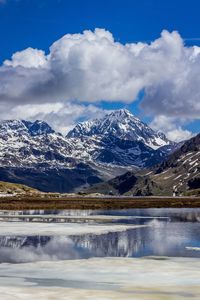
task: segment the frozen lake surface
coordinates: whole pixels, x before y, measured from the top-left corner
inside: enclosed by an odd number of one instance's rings
[[[0,222],[0,294],[2,299],[100,299],[133,299],[138,300],[177,299],[200,299],[200,209],[153,209],[139,210],[95,211],[25,211],[11,212],[1,211],[0,215],[11,215],[16,217],[14,221],[8,219]],[[24,216],[59,216],[60,218],[49,219],[31,222],[19,217]],[[64,221],[60,222],[63,216],[71,216]]]
[[[199,273],[200,267],[200,261],[194,258],[174,258],[158,260],[154,258],[92,258],[88,260],[70,260],[51,262],[43,262],[20,264],[3,264],[0,271],[0,290],[2,299],[87,299],[150,299],[154,300],[161,299],[200,299]]]

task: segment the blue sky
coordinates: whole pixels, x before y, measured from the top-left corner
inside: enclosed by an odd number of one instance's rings
[[[86,29],[105,28],[113,33],[115,39],[121,41],[122,43],[138,41],[151,41],[158,37],[163,29],[171,30],[178,30],[182,37],[196,40],[186,40],[186,44],[200,44],[200,20],[199,16],[200,4],[199,0],[170,0],[166,1],[154,0],[7,0],[5,5],[1,5],[0,12],[0,35],[4,46],[1,48],[0,57],[1,61],[11,56],[12,53],[30,46],[47,50],[51,43],[67,33],[76,33],[81,32]]]
[[[142,42],[143,43],[149,43],[159,38],[163,29],[169,30],[170,34],[173,30],[177,30],[183,40],[186,47],[190,47],[194,45],[200,46],[200,20],[199,16],[200,4],[199,0],[169,0],[167,1],[151,0],[74,0],[0,0],[0,33],[1,41],[0,60],[2,65],[5,59],[10,59],[14,52],[21,51],[29,47],[40,49],[48,53],[50,45],[66,34],[82,33],[86,29],[93,31],[96,28],[103,28],[111,32],[117,42],[121,44]],[[94,106],[105,109],[109,109],[125,107],[141,117],[144,121],[151,122],[162,130],[163,122],[153,121],[157,113],[156,109],[150,114],[148,114],[148,105],[144,106],[144,110],[139,107],[144,93],[140,92],[138,97],[134,97],[133,101],[121,101],[118,99],[110,101],[101,101],[91,102]],[[194,132],[199,132],[200,125],[198,113],[190,117],[183,114],[180,119],[175,115],[171,120],[166,114],[168,130],[188,130]],[[80,119],[88,114],[85,110],[80,111]],[[87,105],[86,100],[79,103],[79,99],[76,100],[77,105]],[[18,102],[15,101],[18,111],[21,111]],[[77,114],[72,123],[79,119]],[[26,104],[26,100],[19,104],[22,106]],[[54,114],[54,119],[49,117],[45,119],[52,120],[56,119]],[[30,113],[26,117],[34,118]],[[6,101],[3,98],[2,102],[5,106]],[[91,109],[91,114],[96,110]],[[27,104],[29,104],[28,96],[27,98]],[[39,112],[35,115],[40,116]],[[134,102],[135,98],[139,99]],[[11,106],[8,105],[9,111]],[[159,94],[163,95],[159,90]]]

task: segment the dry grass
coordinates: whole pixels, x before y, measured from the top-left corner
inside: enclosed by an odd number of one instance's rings
[[[24,193],[35,193],[39,192],[37,190],[32,188],[25,185],[12,183],[1,181],[0,182],[0,193],[4,193],[8,194],[19,193],[17,194]]]
[[[117,209],[140,208],[157,208],[172,207],[176,208],[185,207],[200,207],[200,197],[178,197],[176,198],[162,197],[163,198],[155,197],[130,198],[124,197],[117,198],[113,197],[104,198],[92,197],[65,197],[61,198],[53,196],[49,197],[45,195],[41,196],[30,196],[26,196],[10,197],[0,198],[0,209],[11,210],[41,209]]]

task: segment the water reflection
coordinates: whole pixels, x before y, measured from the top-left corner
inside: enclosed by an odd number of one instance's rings
[[[188,251],[185,247],[196,247],[200,246],[200,236],[199,225],[195,223],[184,223],[184,227],[182,222],[166,222],[155,220],[150,222],[152,227],[147,227],[128,230],[123,232],[103,234],[99,236],[89,234],[82,236],[72,236],[70,237],[76,246],[84,248],[90,251],[91,256],[96,256],[137,257],[153,255],[156,256],[185,256],[200,257],[200,251]]]
[[[125,257],[158,256],[177,256],[200,257],[200,251],[194,251],[191,249],[200,247],[200,233],[198,223],[186,222],[167,222],[156,220],[149,221],[150,227],[146,227],[131,229],[121,232],[112,232],[97,235],[93,234],[74,235],[66,236],[0,236],[0,262],[10,262],[14,263],[45,260],[59,260],[95,257]]]
[[[131,209],[109,210],[53,210],[34,210],[12,211],[0,210],[0,215],[21,215],[19,216],[26,215],[38,215],[45,216],[43,215],[68,216],[80,216],[80,217],[97,215],[124,216],[147,217],[157,218],[162,217],[169,217],[172,221],[195,222],[200,222],[200,208],[161,208],[154,208],[150,209]]]
[[[16,263],[40,261],[47,261],[62,260],[84,258],[89,257],[84,254],[85,250],[77,247],[70,238],[66,237],[50,237],[46,236],[42,237],[39,236],[23,237],[18,236],[14,237],[6,237],[8,238],[2,237],[0,239],[0,262]]]

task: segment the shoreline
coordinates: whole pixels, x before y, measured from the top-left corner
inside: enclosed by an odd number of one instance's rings
[[[191,208],[200,207],[200,197],[165,197],[161,196],[141,197],[125,197],[105,196],[101,197],[79,196],[63,196],[57,197],[45,195],[41,196],[36,196],[25,195],[21,196],[10,196],[0,198],[0,210],[16,210],[39,209],[118,209],[141,208]]]

